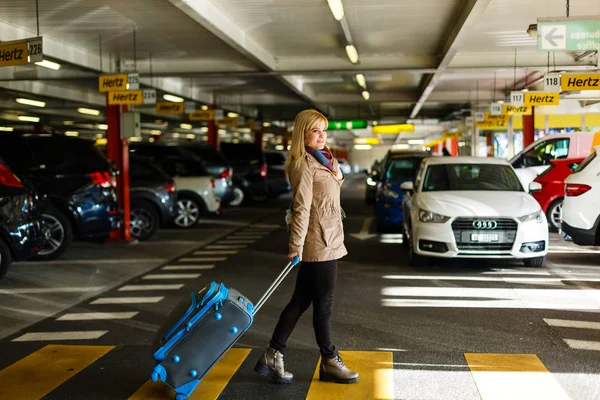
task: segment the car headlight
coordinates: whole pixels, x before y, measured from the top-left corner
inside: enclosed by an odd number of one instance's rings
[[[438,214],[425,210],[421,209],[420,211],[419,209],[419,218],[421,222],[425,222],[425,223],[429,222],[438,223],[443,223],[447,222],[450,218],[450,217]]]
[[[370,177],[368,177],[366,183],[368,184],[366,185],[372,186],[376,186],[377,184],[377,182]]]
[[[542,216],[542,212],[543,211],[539,210],[537,211],[517,218],[522,222],[526,222],[533,221],[539,223],[543,222]]]
[[[382,190],[382,195],[386,197],[389,197],[394,199],[398,199],[400,194],[392,190],[387,187],[383,187]]]

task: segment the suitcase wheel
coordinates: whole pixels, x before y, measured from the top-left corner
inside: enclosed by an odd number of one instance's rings
[[[167,377],[167,373],[166,371],[162,365],[156,365],[153,370],[153,371],[151,375],[151,379],[153,382],[157,382],[159,380],[165,381]]]
[[[187,399],[188,396],[187,396],[183,394],[177,394],[175,398],[175,400],[183,400]]]

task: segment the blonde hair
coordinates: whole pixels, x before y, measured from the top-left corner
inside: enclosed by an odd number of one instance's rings
[[[292,136],[292,141],[290,149],[288,153],[288,157],[285,164],[285,168],[288,173],[292,165],[298,160],[302,159],[306,155],[305,146],[305,132],[311,128],[319,121],[323,121],[327,127],[328,121],[327,119],[323,114],[316,110],[312,109],[308,109],[300,112],[295,119],[294,128]]]

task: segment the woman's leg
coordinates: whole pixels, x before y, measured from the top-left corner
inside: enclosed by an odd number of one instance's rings
[[[313,270],[312,279],[313,323],[317,345],[318,343],[323,358],[334,358],[337,354],[337,348],[332,344],[331,322],[334,300],[334,295],[337,277],[337,260],[316,263]]]

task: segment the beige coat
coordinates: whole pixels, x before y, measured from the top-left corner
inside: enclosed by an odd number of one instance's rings
[[[304,158],[297,161],[291,166],[289,174],[293,195],[293,216],[289,246],[290,252],[296,252],[302,255],[302,260],[307,262],[328,261],[339,259],[348,254],[344,244],[344,234],[341,214],[340,197],[340,191],[344,178],[340,179],[312,156],[307,153]],[[332,161],[335,170],[340,168],[335,157]]]

